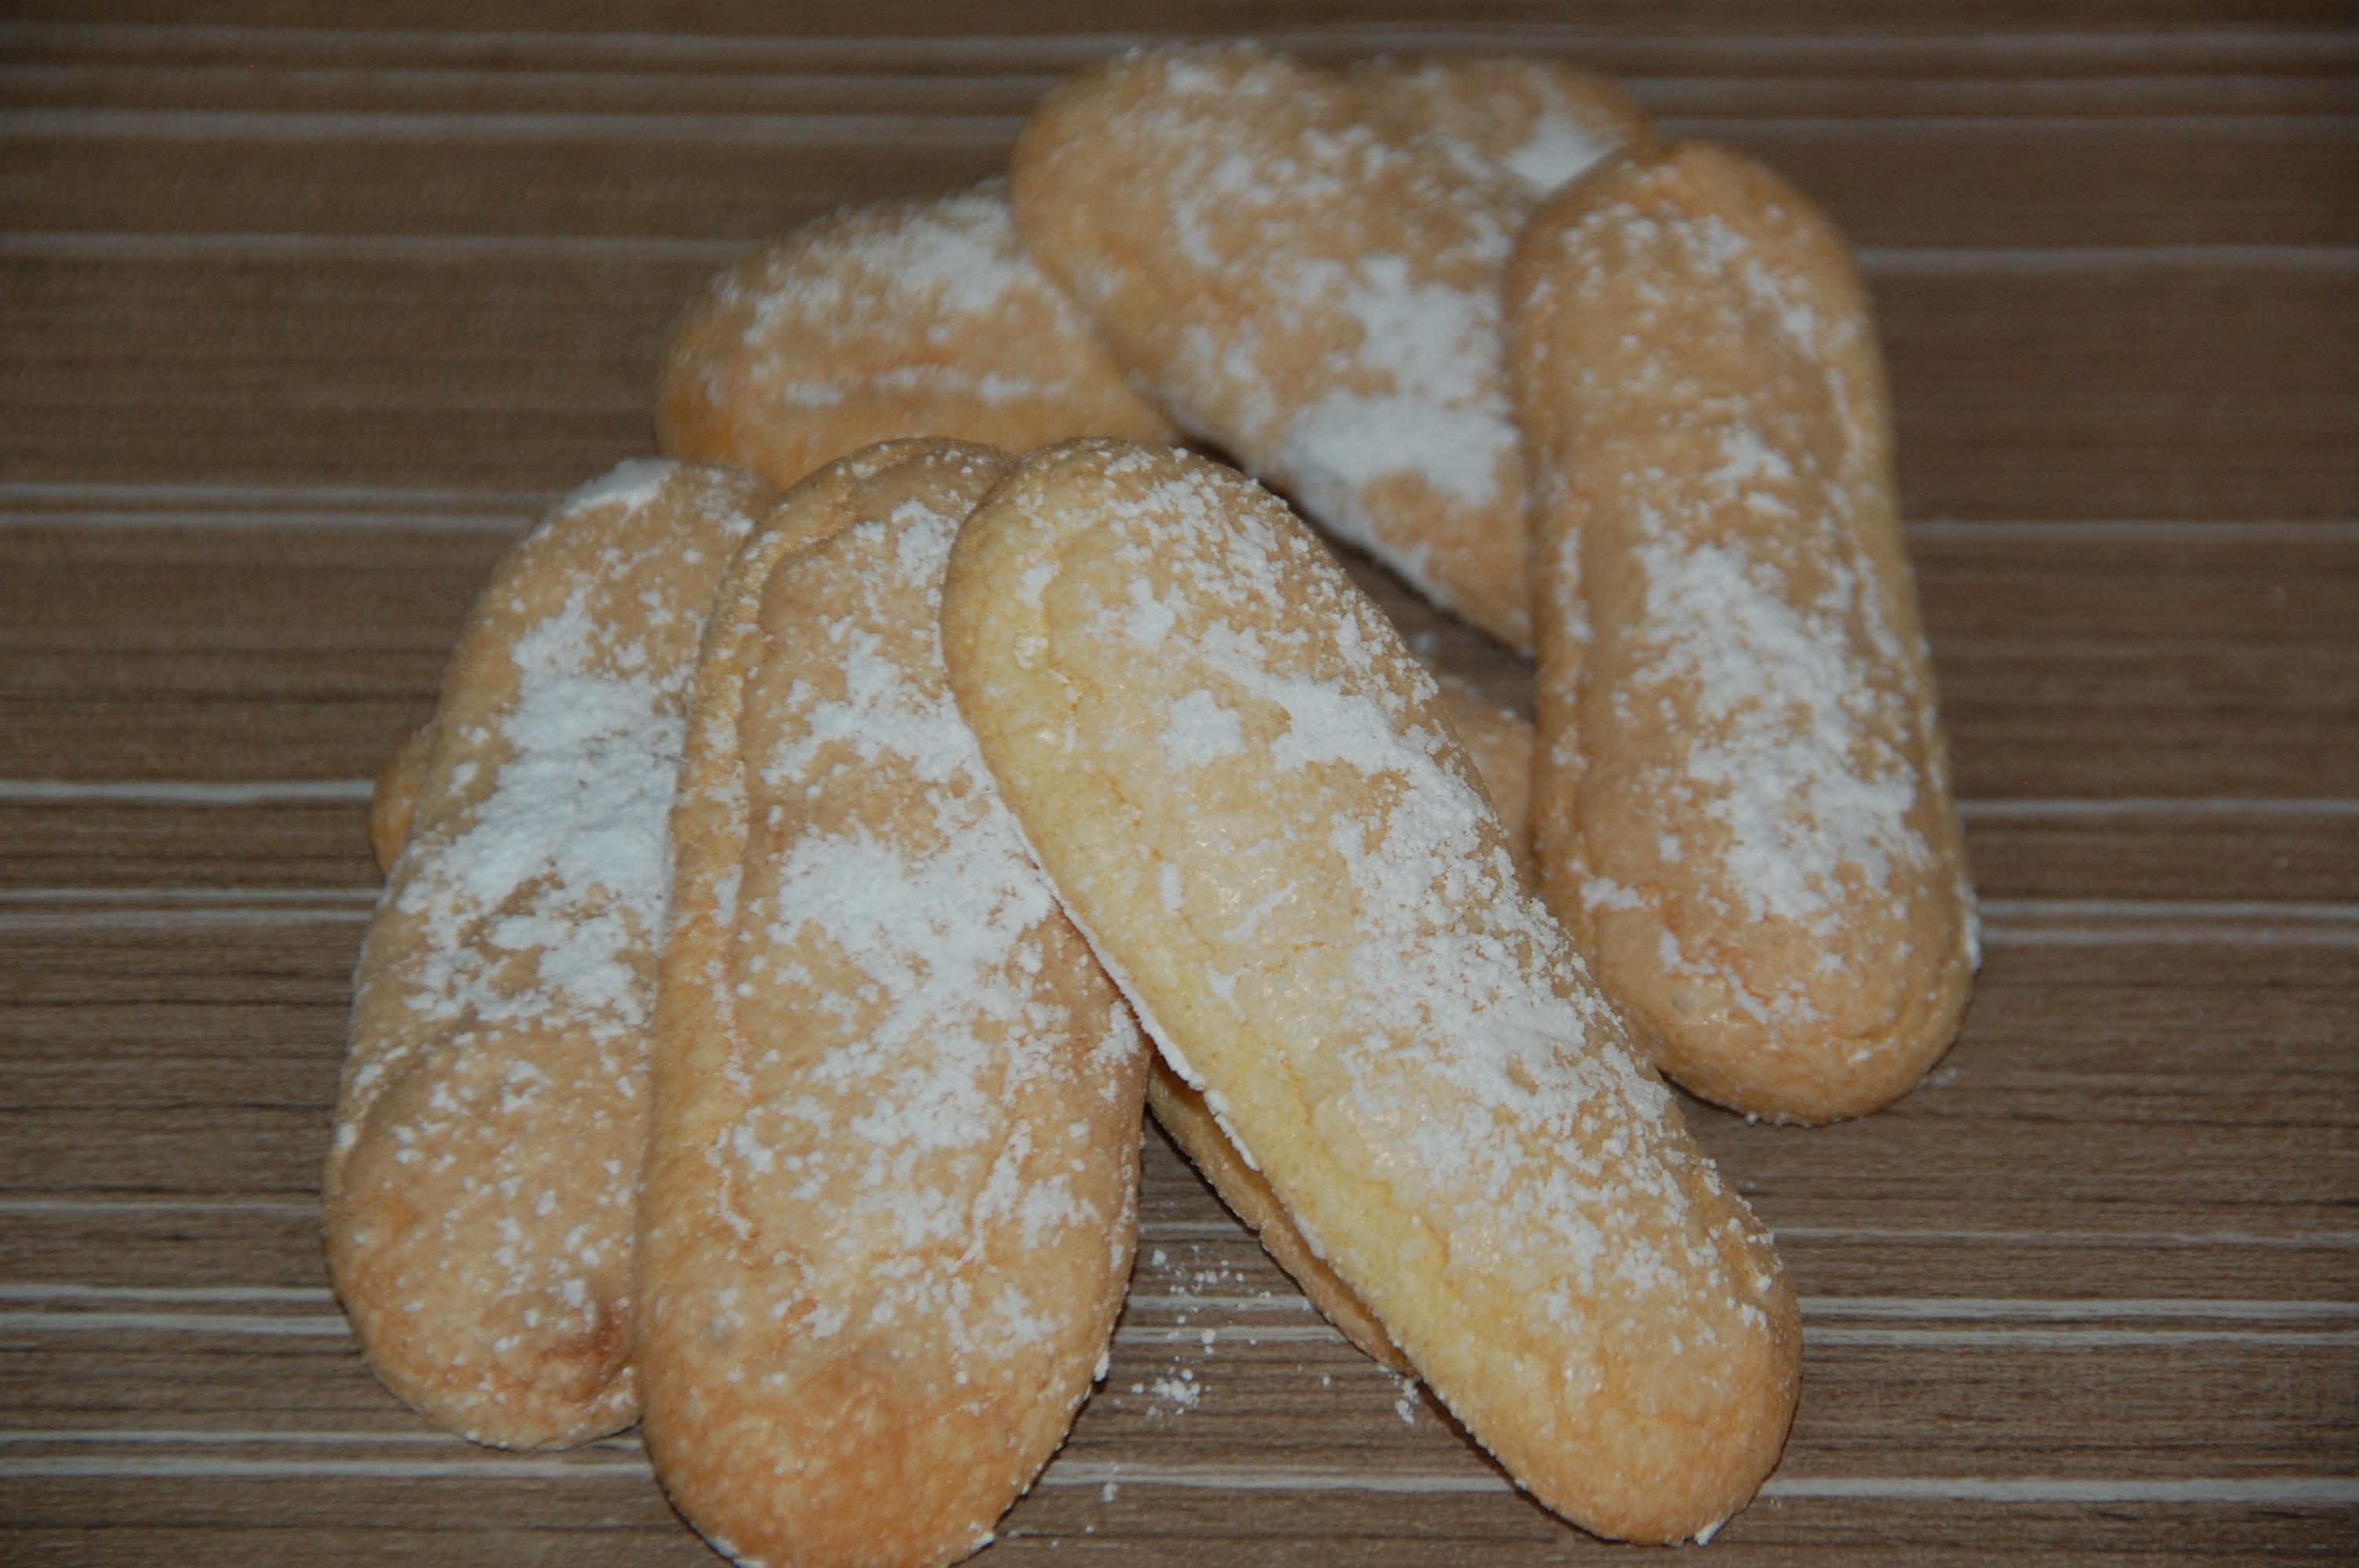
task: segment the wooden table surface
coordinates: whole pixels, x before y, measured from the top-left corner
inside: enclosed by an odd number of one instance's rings
[[[315,1202],[358,939],[377,881],[363,838],[367,778],[432,703],[443,658],[476,584],[541,504],[651,443],[652,373],[673,315],[721,260],[837,203],[958,189],[1001,168],[1025,110],[1059,73],[1148,35],[1249,27],[1312,56],[1511,49],[1567,56],[1618,72],[1666,126],[1764,155],[1819,197],[1861,249],[1894,373],[1907,512],[1988,929],[1988,958],[1963,1037],[1934,1076],[1889,1113],[1823,1130],[1777,1130],[1692,1107],[1691,1123],[1777,1233],[1805,1306],[1806,1386],[1789,1448],[1761,1498],[1709,1548],[1713,1562],[2359,1557],[2359,14],[2328,3],[1694,4],[1475,7],[1213,3],[1118,13],[1082,5],[388,4],[360,23],[305,0],[232,0],[210,10],[125,2],[14,5],[0,33],[0,1559],[9,1563],[714,1563],[661,1498],[629,1434],[564,1456],[506,1456],[439,1434],[371,1379],[324,1284]],[[1168,1145],[1148,1135],[1141,1260],[1106,1383],[986,1560],[1080,1552],[1122,1563],[1630,1561],[1521,1498],[1438,1409],[1329,1332]],[[1528,703],[1528,670],[1365,570],[1391,609],[1504,698]]]

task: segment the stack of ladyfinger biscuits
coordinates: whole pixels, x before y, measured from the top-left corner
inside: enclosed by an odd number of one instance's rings
[[[1843,241],[1791,186],[1724,149],[1662,142],[1612,82],[1538,60],[1380,61],[1332,71],[1238,46],[1138,51],[1070,79],[1033,115],[1004,186],[829,217],[732,266],[688,308],[658,393],[664,461],[628,462],[566,499],[499,566],[467,622],[433,719],[386,767],[370,824],[389,881],[365,940],[325,1200],[332,1274],[373,1368],[411,1405],[478,1442],[553,1448],[639,1423],[666,1490],[707,1540],[744,1564],[937,1564],[969,1555],[1041,1471],[1104,1365],[1134,1246],[1143,1102],[1333,1323],[1373,1357],[1422,1378],[1524,1489],[1578,1525],[1619,1540],[1709,1538],[1775,1466],[1799,1391],[1797,1306],[1766,1232],[1691,1140],[1661,1075],[1735,1110],[1805,1123],[1867,1114],[1907,1092],[1955,1036],[1976,961],[1973,908],[1896,503],[1883,375],[1864,294]],[[1287,503],[1538,664],[1538,729],[1427,670]]]

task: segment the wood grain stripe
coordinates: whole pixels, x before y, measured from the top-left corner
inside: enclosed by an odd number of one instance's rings
[[[369,1432],[365,1431],[221,1428],[34,1428],[0,1431],[0,1445],[182,1445],[194,1447],[255,1445],[316,1446],[389,1446],[423,1445],[459,1448],[468,1440],[440,1430]],[[598,1449],[638,1450],[640,1446],[635,1433],[625,1433],[584,1446]]]
[[[599,113],[371,113],[20,109],[0,111],[0,136],[44,141],[245,142],[458,141],[481,144],[619,141],[645,145],[760,146],[801,148],[845,146],[1013,146],[1022,117],[1005,115],[813,114],[716,114]]]
[[[2286,1478],[2205,1478],[2169,1481],[1956,1477],[1771,1477],[1759,1495],[1768,1498],[1890,1499],[2010,1503],[2198,1504],[2341,1509],[2359,1506],[2359,1480]],[[552,1480],[649,1480],[652,1473],[644,1463],[511,1458],[438,1461],[0,1458],[0,1478],[380,1479],[423,1480],[490,1476]],[[1509,1492],[1512,1484],[1495,1475],[1391,1475],[1301,1469],[1233,1469],[1064,1461],[1052,1465],[1037,1484],[1049,1487],[1145,1487],[1232,1492],[1362,1492],[1399,1495]]]
[[[440,507],[472,507],[506,504],[534,511],[559,500],[561,492],[517,492],[372,486],[310,486],[296,484],[238,485],[0,481],[0,506],[19,502],[147,504],[169,507],[185,504],[234,507],[252,504],[301,507],[394,505],[408,513]]]
[[[426,1480],[457,1478],[650,1481],[653,1474],[645,1461],[635,1462],[486,1457],[443,1460],[250,1460],[189,1457],[123,1458],[42,1458],[0,1457],[0,1478],[22,1481],[80,1478],[141,1479],[361,1479]]]
[[[1277,47],[1355,51],[1579,53],[1614,70],[1643,70],[1647,59],[1851,66],[2071,64],[2146,70],[2176,64],[2207,70],[2262,67],[2316,70],[2359,61],[2359,29],[2206,27],[2107,30],[1868,27],[1834,31],[1798,25],[1777,31],[1473,21],[1454,24],[1410,22],[1264,27],[1254,34]],[[120,50],[342,59],[374,66],[406,58],[543,59],[630,65],[658,60],[708,63],[729,69],[877,66],[1067,69],[1126,49],[1192,35],[1183,30],[808,38],[743,34],[718,36],[621,30],[590,33],[487,28],[481,31],[328,29],[219,25],[158,26],[19,22],[0,24],[0,45],[62,53]]]
[[[2313,140],[2342,143],[2359,136],[2359,118],[2338,114],[2124,114],[2105,116],[1951,114],[1822,116],[1670,115],[1657,121],[1661,133],[1761,146],[1853,140],[1886,143],[1898,139],[1991,146],[2151,141],[2228,142]]]
[[[288,529],[293,528],[393,529],[520,535],[537,520],[535,513],[443,513],[154,512],[0,512],[0,527]]]
[[[65,781],[16,779],[0,781],[0,803],[103,802],[124,805],[201,805],[239,806],[293,801],[365,801],[372,796],[374,781],[358,779],[258,781],[254,783],[203,783],[164,781]]]

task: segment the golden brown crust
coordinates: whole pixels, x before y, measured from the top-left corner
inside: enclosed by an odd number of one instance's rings
[[[1176,440],[1177,429],[1129,384],[1083,318],[1020,252],[1004,195],[988,187],[952,198],[883,204],[825,217],[749,254],[718,275],[690,304],[676,330],[658,383],[657,422],[663,450],[673,455],[734,462],[790,485],[830,460],[886,438],[933,436],[984,442],[1019,451],[1068,437],[1100,435],[1149,442]]]
[[[1411,1372],[1410,1364],[1367,1307],[1304,1240],[1265,1179],[1235,1152],[1201,1094],[1158,1059],[1148,1083],[1147,1106],[1158,1121],[1321,1313],[1364,1353],[1398,1373]],[[1445,675],[1435,675],[1441,706],[1467,751],[1500,816],[1522,889],[1536,895],[1538,889],[1526,812],[1533,738],[1530,721],[1492,703],[1469,683]]]
[[[388,759],[375,782],[367,829],[373,852],[381,871],[389,873],[408,838],[430,753],[434,731],[430,721],[416,730]]]
[[[940,574],[956,524],[1009,461],[985,448],[924,440],[884,445],[831,465],[798,488],[737,560],[719,596],[700,666],[673,838],[678,879],[658,1003],[654,1124],[640,1204],[634,1360],[645,1405],[643,1431],[659,1476],[684,1515],[723,1551],[746,1563],[931,1564],[967,1556],[1048,1460],[1102,1363],[1131,1267],[1146,1054],[1129,1014],[1025,852],[946,690],[934,621]]]
[[[1800,1338],[1794,1301],[1765,1234],[1686,1134],[1670,1095],[1625,1049],[1620,1027],[1547,914],[1517,892],[1503,834],[1427,680],[1392,628],[1280,503],[1235,474],[1187,454],[1078,441],[1032,454],[966,524],[946,580],[941,635],[953,687],[1003,793],[1071,911],[1178,1072],[1196,1082],[1240,1154],[1252,1159],[1303,1236],[1378,1317],[1431,1388],[1533,1495],[1590,1530],[1631,1540],[1673,1541],[1715,1525],[1748,1499],[1779,1454],[1797,1395]]]
[[[1498,363],[1497,277],[1530,195],[1514,179],[1482,177],[1440,146],[1373,124],[1344,79],[1253,46],[1140,50],[1067,79],[1028,120],[1015,156],[1010,188],[1026,247],[1096,320],[1109,341],[1183,427],[1215,441],[1337,535],[1369,550],[1427,594],[1510,644],[1530,646],[1522,508],[1526,472]]]
[[[726,557],[776,495],[759,479],[732,470],[630,463],[569,499],[502,562],[471,612],[447,673],[408,832],[364,944],[334,1141],[324,1176],[325,1237],[332,1277],[370,1365],[400,1397],[455,1432],[502,1446],[550,1448],[627,1426],[636,1409],[625,1359],[632,1199],[645,1132],[646,1027],[666,894],[662,839],[698,629]],[[389,771],[388,804],[401,799],[412,745]]]
[[[1883,372],[1864,290],[1843,241],[1800,193],[1757,163],[1700,143],[1640,149],[1557,194],[1531,220],[1509,270],[1510,367],[1537,465],[1534,508],[1540,633],[1534,819],[1547,892],[1605,986],[1656,1043],[1664,1069],[1701,1096],[1745,1111],[1811,1123],[1875,1110],[1916,1084],[1956,1034],[1976,959],[1973,911],[1927,654],[1897,516]]]
[[[1146,1095],[1148,1109],[1240,1220],[1255,1232],[1273,1259],[1293,1278],[1314,1306],[1359,1349],[1397,1373],[1410,1373],[1412,1366],[1355,1292],[1316,1254],[1296,1227],[1266,1180],[1238,1155],[1201,1095],[1159,1058],[1154,1063]]]

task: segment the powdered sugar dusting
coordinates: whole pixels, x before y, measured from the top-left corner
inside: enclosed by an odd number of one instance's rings
[[[1861,890],[1888,891],[1897,872],[1926,876],[1935,855],[1916,823],[1922,781],[1912,744],[1931,720],[1924,698],[1903,676],[1921,655],[1891,628],[1857,538],[1856,498],[1841,466],[1865,438],[1846,427],[1831,470],[1821,450],[1795,437],[1791,420],[1751,389],[1698,406],[1688,422],[1717,463],[1665,476],[1657,499],[1633,503],[1634,558],[1644,575],[1644,617],[1620,633],[1638,657],[1614,699],[1618,713],[1651,712],[1660,704],[1690,716],[1666,802],[1719,827],[1719,834],[1672,834],[1665,861],[1680,860],[1692,840],[1738,899],[1744,919],[1785,919],[1831,942]],[[1827,310],[1768,263],[1753,238],[1715,211],[1668,219],[1608,202],[1585,216],[1567,254],[1588,254],[1595,235],[1611,233],[1637,252],[1671,251],[1670,274],[1711,279],[1703,297],[1733,338],[1763,322],[1779,341],[1754,351],[1822,367],[1836,417],[1848,416],[1839,363],[1860,329],[1850,314]],[[1674,367],[1649,363],[1637,378],[1647,396],[1677,396]],[[1810,1011],[1801,996],[1759,999],[1738,997],[1777,1013]],[[1647,330],[1647,306],[1628,330]]]
[[[634,511],[647,504],[675,470],[676,465],[665,460],[626,460],[604,475],[580,487],[564,498],[556,510],[560,514],[579,513],[602,505],[616,504]]]
[[[833,410],[853,396],[898,402],[958,396],[992,408],[1038,400],[1102,396],[1112,373],[1094,347],[1089,323],[1021,250],[999,181],[957,196],[838,214],[779,243],[716,282],[717,304],[743,316],[742,342],[751,356],[745,370],[763,396],[792,408]],[[1035,338],[1032,353],[1020,360],[977,351],[1018,308],[1037,314],[1053,342]],[[717,404],[736,395],[734,362],[716,358],[705,373],[707,396]]]
[[[1637,154],[1541,214],[1516,265],[1516,338],[1523,409],[1548,460],[1535,494],[1556,618],[1540,660],[1541,705],[1559,723],[1545,806],[1551,892],[1577,911],[1619,996],[1658,1040],[1669,1068],[1715,1099],[1821,1120],[1887,1104],[1952,1035],[1975,941],[1922,635],[1916,626],[1893,493],[1889,434],[1864,292],[1824,222],[1766,171],[1727,152],[1695,145]]]
[[[1619,139],[1579,122],[1559,110],[1542,114],[1525,141],[1504,156],[1503,166],[1536,191],[1546,191],[1577,177],[1620,146]]]
[[[1361,543],[1373,542],[1383,531],[1367,517],[1364,492],[1387,475],[1415,474],[1470,508],[1487,505],[1497,499],[1501,460],[1516,452],[1518,439],[1496,367],[1498,320],[1495,295],[1419,279],[1403,255],[1379,253],[1361,259],[1352,276],[1332,280],[1305,268],[1303,293],[1311,293],[1310,279],[1330,282],[1329,299],[1360,329],[1356,374],[1301,411],[1287,427],[1275,465],[1293,477],[1314,511],[1334,511],[1339,530]]]
[[[1582,173],[1644,129],[1644,118],[1610,81],[1553,61],[1526,58],[1461,58],[1403,62],[1382,58],[1352,68],[1348,77],[1360,88],[1371,115],[1445,148],[1472,178],[1513,181],[1531,201]]]
[[[669,881],[666,824],[684,730],[682,697],[688,669],[624,672],[614,666],[629,659],[589,613],[590,584],[576,586],[559,612],[529,629],[513,646],[518,696],[502,729],[512,752],[468,828],[406,881],[395,906],[420,918],[427,950],[409,1006],[440,1021],[471,1017],[481,1023],[575,1016],[599,1040],[619,1039],[645,1026],[651,1000],[639,970],[660,932]],[[518,955],[532,970],[531,983],[516,985]]]
[[[475,609],[437,714],[436,748],[410,834],[365,946],[329,1189],[340,1281],[375,1358],[398,1389],[472,1383],[469,1406],[437,1411],[451,1424],[505,1442],[575,1442],[628,1420],[631,1390],[620,1366],[632,1204],[642,1148],[656,948],[665,927],[670,881],[667,829],[697,637],[723,565],[768,492],[749,475],[631,462],[571,495],[516,549]],[[387,1309],[419,1316],[389,1338],[366,1325]],[[438,1362],[429,1371],[399,1359],[421,1354]]]
[[[1673,537],[1659,515],[1648,515],[1636,556],[1647,574],[1646,635],[1658,650],[1627,699],[1646,703],[1649,687],[1671,684],[1695,719],[1684,769],[1707,816],[1726,829],[1720,862],[1751,920],[1772,916],[1794,922],[1823,937],[1834,935],[1845,896],[1844,868],[1872,888],[1886,889],[1896,862],[1924,863],[1930,850],[1908,818],[1918,798],[1917,769],[1889,737],[1908,734],[1912,718],[1901,695],[1880,687],[1848,643],[1848,628],[1875,622],[1875,611],[1853,569],[1838,560],[1815,602],[1792,603],[1775,566],[1750,558],[1738,543]]]
[[[1189,694],[1171,706],[1169,725],[1163,734],[1164,748],[1181,765],[1201,765],[1220,757],[1234,754],[1245,749],[1242,730],[1236,712],[1223,706],[1210,691],[1199,691]]]
[[[942,568],[960,519],[914,500],[831,539],[842,596],[824,624],[808,629],[791,683],[766,687],[782,706],[773,739],[745,741],[757,839],[748,848],[737,959],[717,986],[741,1087],[734,1121],[708,1156],[756,1233],[795,1238],[799,1268],[746,1280],[761,1312],[819,1335],[938,1342],[957,1357],[995,1361],[1067,1343],[1088,1327],[1064,1281],[1077,1247],[1093,1254],[1121,1218],[1093,1195],[1106,1156],[1096,1120],[1038,1114],[1077,1095],[1095,1103],[1137,1070],[1141,1043],[1128,1012],[1115,1004],[1076,1017],[1070,966],[1088,963],[1077,942],[1047,940],[1058,906],[996,793],[947,687],[933,642]]]
[[[684,730],[685,697],[704,593],[729,549],[753,527],[731,494],[700,477],[679,502],[690,516],[678,535],[630,549],[611,545],[584,552],[561,601],[516,635],[503,655],[515,693],[484,726],[468,730],[447,786],[474,799],[453,831],[431,827],[415,837],[388,890],[388,906],[415,920],[416,969],[404,977],[404,1005],[437,1023],[495,1024],[530,1020],[558,1028],[579,1027],[602,1043],[625,1040],[646,1025],[651,1002],[645,971],[662,930],[670,879],[667,824]],[[520,550],[561,548],[549,540],[589,529],[619,534],[682,470],[668,461],[629,461],[565,500]],[[634,579],[668,569],[665,557],[684,548],[691,600],[673,606],[655,588],[633,591]],[[370,1081],[393,1068],[391,1060],[372,1064]],[[616,507],[602,524],[588,514]]]
[[[1250,470],[1290,489],[1317,521],[1383,559],[1445,605],[1491,594],[1494,541],[1520,538],[1521,454],[1499,364],[1498,278],[1524,200],[1512,178],[1472,177],[1443,146],[1394,133],[1364,116],[1341,79],[1251,47],[1147,51],[1113,68],[1136,83],[1136,97],[1114,96],[1084,139],[1054,154],[1073,168],[1152,166],[1153,178],[1120,191],[1089,189],[1093,210],[1120,202],[1097,226],[1137,243],[1043,253],[1148,375],[1178,423],[1223,443]],[[1484,601],[1477,613],[1519,615]]]
[[[766,288],[735,281],[724,286],[755,295],[756,328],[746,335],[750,346],[773,333],[784,314],[816,315],[843,308],[860,288],[881,288],[887,303],[908,310],[944,315],[986,316],[1014,289],[1045,287],[1043,279],[1017,249],[1006,200],[994,186],[955,197],[881,213],[812,233],[794,254],[798,265],[778,275]]]
[[[1414,395],[1371,395],[1338,391],[1324,395],[1297,415],[1274,462],[1291,477],[1306,506],[1340,536],[1372,551],[1414,578],[1430,568],[1430,546],[1384,540],[1377,508],[1367,497],[1371,487],[1392,476],[1413,476],[1468,504],[1484,505],[1498,497],[1501,464],[1516,451],[1515,428],[1488,407],[1439,405]]]
[[[1136,498],[1096,503],[1119,555],[1154,560],[1161,614],[1152,668],[1122,682],[1120,701],[1169,728],[1215,692],[1266,743],[1191,762],[1164,751],[1157,790],[1200,804],[1183,870],[1221,891],[1220,910],[1262,909],[1223,928],[1209,908],[1190,906],[1180,917],[1238,962],[1223,982],[1298,1022],[1267,1042],[1288,1075],[1321,1084],[1321,1125],[1353,1131],[1397,1198],[1450,1237],[1452,1257],[1516,1281],[1566,1322],[1596,1290],[1690,1312],[1700,1299],[1747,1292],[1711,1255],[1673,1257],[1641,1237],[1679,1235],[1690,1218],[1689,1155],[1675,1147],[1668,1094],[1622,1050],[1610,1012],[1572,977],[1561,931],[1520,892],[1495,817],[1444,733],[1426,714],[1434,688],[1365,600],[1304,569],[1308,538],[1273,525],[1269,502],[1200,466],[1158,479]],[[1064,656],[1094,670],[1135,660],[1136,594],[1125,592]],[[1249,804],[1265,844],[1317,846],[1312,861],[1290,851],[1288,879],[1273,886],[1265,852],[1219,826]],[[1266,1158],[1248,1093],[1232,1080],[1222,1109]],[[1305,1232],[1333,1247],[1337,1221],[1290,1203]],[[1109,944],[1126,952],[1144,933],[1107,932]],[[1123,768],[1110,752],[1095,752],[1093,766]]]

